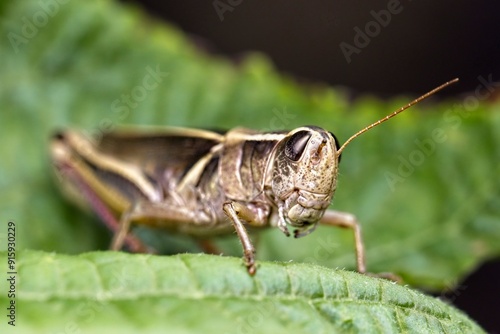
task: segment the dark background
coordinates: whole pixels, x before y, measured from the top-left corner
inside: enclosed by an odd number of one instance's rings
[[[479,83],[478,76],[486,78],[491,75],[494,81],[500,81],[500,3],[492,1],[427,1],[400,0],[398,8],[402,8],[400,13],[391,15],[390,22],[369,40],[366,46],[358,48],[361,52],[352,54],[350,64],[339,47],[342,42],[355,46],[355,26],[365,32],[365,25],[374,19],[372,11],[386,10],[393,0],[378,1],[311,1],[283,0],[267,1],[233,0],[183,1],[123,0],[125,2],[137,4],[158,18],[171,22],[189,34],[198,45],[208,52],[222,55],[238,61],[249,51],[259,51],[271,58],[278,70],[302,82],[323,82],[331,85],[348,87],[353,95],[371,93],[384,98],[407,93],[415,95],[420,94],[454,77],[460,77],[460,83],[441,92],[440,96],[457,96],[473,91]],[[498,283],[500,276],[500,261],[486,263],[463,282],[453,291],[439,295],[465,311],[490,333],[500,333],[500,287]],[[215,4],[227,6],[225,11],[220,7],[220,16],[215,8]]]

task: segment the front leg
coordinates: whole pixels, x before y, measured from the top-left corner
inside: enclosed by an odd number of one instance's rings
[[[355,216],[349,213],[337,211],[327,210],[319,223],[323,225],[335,226],[352,229],[354,233],[355,248],[356,254],[357,271],[360,273],[390,280],[400,283],[403,280],[398,276],[392,273],[388,272],[373,274],[366,272],[365,253],[364,244],[362,239],[361,228]]]
[[[354,236],[356,256],[357,271],[361,273],[366,273],[365,255],[364,246],[362,239],[361,228],[355,216],[349,213],[330,210],[327,210],[319,223],[323,225],[336,226],[353,230]]]
[[[266,220],[265,214],[258,209],[254,210],[249,209],[245,204],[232,201],[223,204],[223,210],[230,219],[237,233],[243,248],[244,260],[249,274],[253,276],[256,272],[255,259],[255,249],[251,241],[247,231],[240,218],[251,225],[256,226],[262,226]]]

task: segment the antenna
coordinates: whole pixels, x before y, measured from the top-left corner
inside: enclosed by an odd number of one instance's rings
[[[374,127],[375,127],[400,113],[418,103],[439,91],[459,81],[460,79],[456,78],[449,81],[437,87],[423,95],[412,101],[406,105],[395,111],[394,112],[364,128],[353,135],[343,144],[337,152],[339,156],[341,153],[348,144],[357,137]]]

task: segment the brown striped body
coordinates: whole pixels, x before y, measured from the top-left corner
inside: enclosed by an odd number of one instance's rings
[[[201,130],[171,128],[141,131],[136,129],[107,133],[95,143],[79,132],[67,131],[54,137],[52,150],[55,166],[63,164],[77,171],[81,178],[95,190],[97,196],[116,213],[120,215],[143,203],[152,203],[165,208],[165,217],[146,217],[135,222],[167,228],[194,235],[206,236],[232,232],[231,223],[222,208],[224,203],[234,201],[242,203],[256,214],[257,220],[246,222],[252,227],[275,226],[289,224],[297,228],[315,225],[329,205],[335,186],[337,160],[335,154],[336,141],[328,132],[316,127],[303,127],[288,133],[262,133],[238,127],[224,134]],[[294,161],[286,157],[284,144],[296,133],[307,138],[299,149],[301,154],[317,153],[317,148],[328,143],[328,150],[319,150],[326,156],[312,164],[309,156]],[[286,211],[298,207],[301,213],[306,213],[305,221],[290,222]],[[299,200],[319,203],[308,205],[297,205]],[[180,213],[170,216],[166,211],[176,208]],[[72,196],[83,204],[86,199]],[[73,194],[77,194],[79,189],[69,189]],[[70,188],[75,188],[73,183],[64,184]],[[308,140],[313,147],[307,149]],[[311,216],[315,221],[308,220]]]

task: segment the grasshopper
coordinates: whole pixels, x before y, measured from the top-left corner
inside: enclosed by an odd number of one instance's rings
[[[78,131],[68,130],[55,134],[51,142],[53,165],[60,178],[64,192],[78,203],[91,208],[114,233],[111,249],[118,250],[125,246],[135,252],[148,251],[147,247],[130,232],[132,223],[143,224],[203,238],[236,232],[242,245],[244,262],[250,275],[256,274],[255,249],[247,231],[270,227],[278,228],[287,236],[291,235],[289,228],[293,229],[293,236],[297,238],[310,234],[319,224],[352,229],[354,236],[357,272],[366,273],[364,246],[360,227],[354,215],[328,209],[336,189],[339,161],[344,148],[358,136],[458,80],[454,79],[436,88],[351,136],[342,146],[332,133],[316,126],[303,126],[287,132],[262,133],[244,128],[235,128],[225,133],[183,128],[156,128],[144,129],[132,128],[106,133],[97,141],[88,138]]]

